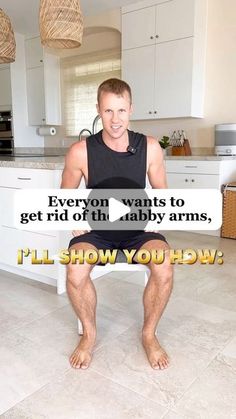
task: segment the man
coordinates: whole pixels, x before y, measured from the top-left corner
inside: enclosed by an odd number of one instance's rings
[[[98,97],[97,110],[102,120],[103,130],[83,141],[73,144],[67,154],[62,179],[61,188],[77,188],[83,176],[88,188],[145,188],[146,173],[153,188],[167,188],[166,179],[161,148],[157,140],[128,130],[129,120],[132,110],[132,103],[131,90],[128,84],[118,79],[108,79],[98,87]],[[160,345],[155,335],[157,325],[167,303],[172,289],[172,267],[169,261],[169,247],[162,235],[156,232],[130,231],[94,231],[90,232],[76,231],[73,238],[70,242],[69,248],[78,250],[115,248],[126,249],[165,249],[165,262],[160,264],[149,263],[150,276],[143,295],[144,313],[144,321],[142,331],[142,343],[151,366],[155,369],[165,369],[169,364],[169,358],[165,351]],[[83,326],[83,334],[78,345],[70,357],[71,367],[86,369],[91,361],[92,353],[96,338],[96,293],[94,285],[90,278],[90,273],[94,265],[84,264],[68,264],[67,269],[67,291],[73,307]],[[128,146],[134,148],[135,152],[130,154]]]

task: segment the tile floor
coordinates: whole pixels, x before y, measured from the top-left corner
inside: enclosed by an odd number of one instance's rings
[[[151,370],[140,343],[140,330],[142,322],[143,273],[114,272],[95,280],[98,296],[97,322],[98,326],[98,339],[91,367],[85,371],[71,369],[67,359],[78,340],[75,316],[65,295],[57,296],[54,288],[3,272],[0,273],[0,417],[12,419],[55,419],[127,419],[131,418],[200,419],[236,419],[236,409],[236,241],[189,233],[167,233],[172,248],[212,248],[224,251],[224,265],[176,265],[173,293],[159,325],[159,338],[171,357],[171,365],[168,370],[159,371]]]

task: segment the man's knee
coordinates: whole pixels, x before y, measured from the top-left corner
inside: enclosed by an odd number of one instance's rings
[[[168,286],[172,284],[173,280],[173,266],[168,262],[170,261],[166,260],[161,264],[156,264],[152,262],[149,264],[149,268],[151,273],[151,278],[164,286]]]
[[[67,266],[67,285],[69,284],[77,288],[81,287],[85,282],[85,281],[89,279],[91,271],[95,265],[87,263],[84,259],[84,263],[74,263],[70,262]],[[71,247],[70,250],[76,250],[74,251],[84,250],[82,251],[91,250],[97,250],[94,246],[88,243],[78,243]]]
[[[73,285],[74,287],[78,288],[85,283],[86,280],[88,280],[93,267],[93,265],[90,265],[86,263],[82,264],[75,264],[69,263],[67,266],[67,284]]]

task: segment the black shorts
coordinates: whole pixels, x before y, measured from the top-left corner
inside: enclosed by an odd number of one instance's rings
[[[117,249],[121,250],[126,249],[129,251],[133,249],[137,251],[147,242],[151,240],[160,240],[168,244],[164,236],[159,233],[152,232],[138,231],[130,237],[126,237],[122,240],[116,240],[106,239],[103,235],[99,235],[96,231],[92,231],[79,236],[77,236],[72,238],[69,244],[69,249],[73,245],[78,243],[85,242],[93,245],[98,249],[104,250],[111,249],[109,250]]]

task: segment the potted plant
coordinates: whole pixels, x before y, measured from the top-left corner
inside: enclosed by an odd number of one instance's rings
[[[166,149],[171,145],[170,143],[170,139],[169,137],[164,135],[159,141],[159,143],[161,147],[163,149],[163,153],[165,156],[166,152]]]

